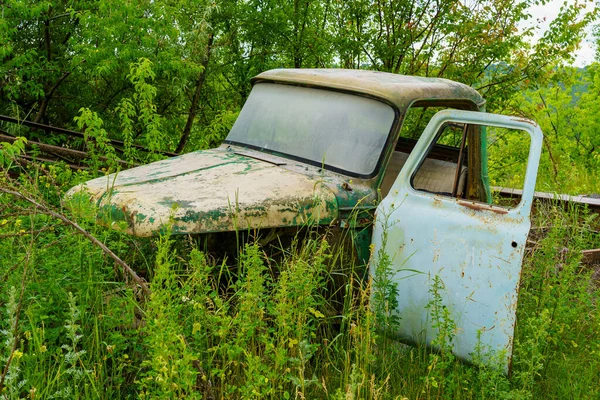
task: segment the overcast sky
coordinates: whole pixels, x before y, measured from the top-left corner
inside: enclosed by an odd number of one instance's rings
[[[551,0],[548,4],[531,7],[529,11],[532,17],[528,23],[528,26],[539,26],[535,40],[540,37],[548,26],[549,22],[553,20],[558,15],[561,5],[566,1],[564,0]],[[587,65],[594,61],[595,53],[591,28],[588,29],[588,35],[583,41],[579,50],[577,51],[574,65],[580,67]],[[588,1],[588,8],[593,9],[594,5],[593,1]],[[573,4],[576,0],[566,0],[567,4]]]

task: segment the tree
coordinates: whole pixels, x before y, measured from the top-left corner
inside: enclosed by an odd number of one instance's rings
[[[326,0],[232,0],[219,2],[182,0],[100,0],[94,1],[50,0],[41,4],[30,0],[7,0],[2,4],[3,13],[0,22],[0,112],[65,127],[74,127],[73,119],[82,107],[96,111],[111,137],[147,145],[157,128],[163,141],[157,149],[182,151],[214,142],[228,131],[223,123],[230,123],[250,92],[249,79],[266,69],[283,67],[322,67],[365,68],[404,74],[449,78],[475,87],[487,98],[489,111],[502,109],[514,94],[528,87],[546,84],[554,73],[554,66],[569,60],[586,27],[595,16],[594,12],[586,14],[580,3],[566,6],[537,45],[528,44],[529,31],[520,32],[519,24],[528,19],[527,7],[546,0],[495,0],[458,2],[454,0],[362,0],[348,1]],[[140,64],[146,67],[146,78],[136,80],[132,71],[140,71]],[[159,125],[149,125],[149,114],[155,114]],[[142,87],[153,101],[143,101]]]

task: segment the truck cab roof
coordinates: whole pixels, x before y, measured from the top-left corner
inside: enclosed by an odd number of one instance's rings
[[[383,100],[397,108],[402,112],[412,106],[418,106],[420,102],[426,102],[430,106],[435,106],[436,100],[443,101],[445,106],[454,105],[458,108],[476,110],[483,110],[485,100],[476,90],[464,84],[445,79],[408,76],[367,70],[329,69],[273,69],[259,74],[251,80],[253,85],[260,82],[270,82],[324,88],[365,95]]]

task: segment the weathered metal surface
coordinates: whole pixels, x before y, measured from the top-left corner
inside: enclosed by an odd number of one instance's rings
[[[92,180],[72,189],[67,195],[72,196],[77,192],[86,190],[99,207],[101,219],[114,228],[139,236],[148,236],[160,233],[171,218],[173,233],[201,233],[242,229],[296,226],[312,223],[329,223],[337,217],[338,209],[336,198],[332,190],[318,180],[280,167],[271,162],[236,154],[234,150],[223,147],[217,149],[194,152]]]
[[[288,83],[309,86],[316,86],[364,94],[384,99],[393,104],[403,112],[413,103],[420,100],[444,100],[447,106],[449,101],[470,102],[482,108],[485,101],[477,91],[466,85],[445,79],[408,76],[375,71],[338,69],[277,69],[264,72],[253,78],[252,82],[264,81]]]
[[[398,287],[398,313],[401,319],[398,336],[406,341],[430,344],[438,333],[436,326],[440,321],[436,321],[427,306],[434,300],[432,286],[436,276],[443,285],[437,294],[449,312],[448,316],[455,324],[452,345],[455,354],[464,360],[473,360],[477,350],[494,353],[505,371],[509,370],[511,355],[522,261],[527,235],[530,228],[529,218],[541,148],[542,135],[538,125],[509,117],[463,111],[447,110],[439,113],[433,118],[411,154],[386,198],[378,205],[373,236],[374,256],[371,262],[371,273],[374,273],[379,251],[385,251],[392,259],[393,266],[397,271],[393,278]],[[514,209],[506,209],[415,190],[410,186],[410,178],[416,170],[442,124],[449,121],[525,130],[531,137],[531,146],[523,193],[520,203]]]
[[[233,151],[240,154],[206,152],[196,153],[123,172],[89,182],[86,186],[99,206],[102,214],[112,226],[136,235],[150,235],[160,231],[160,227],[173,215],[175,233],[196,233],[242,229],[250,227],[298,226],[311,219],[322,224],[349,218],[350,213],[344,211],[338,216],[338,208],[344,210],[356,207],[375,208],[378,198],[378,188],[389,157],[393,149],[404,113],[411,104],[427,101],[430,106],[440,99],[446,105],[454,104],[457,108],[481,109],[485,101],[478,93],[468,86],[446,80],[411,77],[367,71],[333,70],[272,70],[259,75],[252,82],[268,81],[341,90],[379,98],[391,104],[396,110],[398,119],[394,124],[390,141],[384,150],[381,167],[377,175],[371,178],[353,178],[274,154],[233,146]],[[221,162],[220,156],[233,157],[236,161]],[[236,193],[239,211],[231,212],[236,209]],[[171,207],[176,204],[178,209],[171,211]]]

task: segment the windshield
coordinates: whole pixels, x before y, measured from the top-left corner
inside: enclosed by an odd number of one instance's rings
[[[369,98],[333,91],[278,84],[260,83],[255,85],[238,118],[228,136],[226,141],[295,157],[320,165],[343,170],[356,175],[373,175],[395,117],[394,111],[389,105]]]

